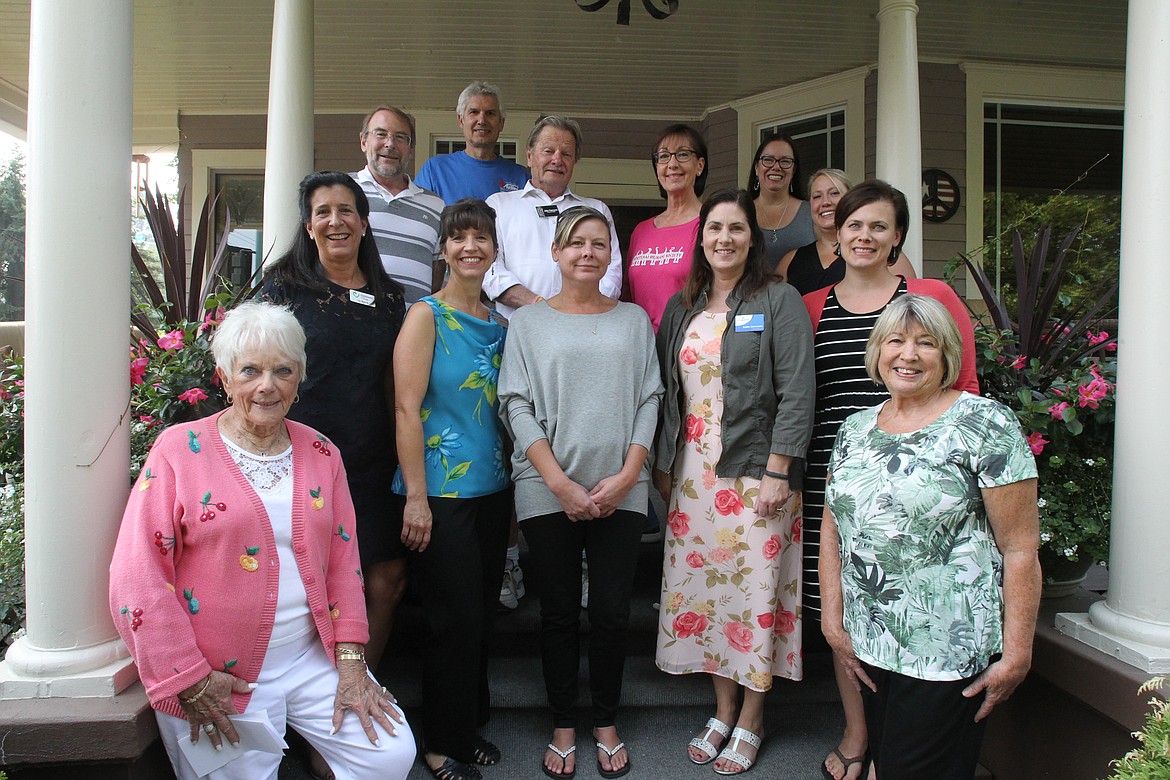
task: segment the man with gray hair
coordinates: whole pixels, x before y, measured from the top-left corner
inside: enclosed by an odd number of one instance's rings
[[[569,190],[569,183],[581,151],[581,129],[576,120],[550,114],[536,123],[527,141],[527,158],[531,177],[522,190],[497,193],[486,199],[497,215],[498,256],[484,280],[483,291],[497,303],[498,310],[507,317],[517,308],[557,294],[561,287],[560,273],[550,254],[559,213],[572,206],[585,205],[600,211],[610,224],[611,264],[601,282],[601,292],[616,300],[621,292],[622,274],[622,259],[611,212],[601,200],[576,195]]]
[[[485,199],[494,193],[521,189],[529,179],[526,169],[512,161],[498,156],[497,142],[505,123],[506,113],[501,103],[499,89],[486,81],[474,81],[460,93],[457,105],[457,118],[466,142],[465,150],[431,157],[424,163],[415,180],[418,185],[436,193],[449,205],[465,197]]]
[[[364,119],[359,138],[368,163],[364,169],[350,174],[366,194],[370,207],[369,221],[386,273],[403,285],[408,306],[437,289],[443,278],[439,252],[440,215],[445,205],[439,196],[411,181],[407,172],[414,160],[415,124],[412,116],[394,106],[382,105],[370,112]]]

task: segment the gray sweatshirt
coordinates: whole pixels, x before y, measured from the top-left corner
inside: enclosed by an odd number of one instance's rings
[[[539,439],[547,439],[557,460],[568,477],[590,491],[601,479],[619,473],[631,444],[652,448],[662,388],[655,348],[654,333],[648,317],[640,307],[623,302],[602,315],[561,314],[543,301],[517,310],[511,320],[498,385],[500,415],[515,443],[512,460],[517,516],[520,520],[563,510],[525,454]],[[619,509],[646,514],[650,466],[648,458],[637,484],[626,496]]]

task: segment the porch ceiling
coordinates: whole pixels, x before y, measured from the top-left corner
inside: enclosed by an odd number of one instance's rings
[[[315,100],[317,112],[359,112],[374,102],[389,101],[416,109],[451,108],[457,94],[472,78],[487,78],[502,86],[509,108],[597,115],[700,117],[705,110],[740,98],[877,61],[877,0],[679,0],[677,13],[662,21],[651,18],[641,0],[630,0],[630,26],[617,26],[618,0],[597,12],[585,13],[571,0],[316,0]],[[138,115],[265,112],[273,3],[259,0],[135,0],[134,105]],[[934,61],[986,60],[1112,68],[1124,67],[1126,0],[919,0],[919,57]],[[0,0],[0,87],[9,101],[28,92],[29,0]]]

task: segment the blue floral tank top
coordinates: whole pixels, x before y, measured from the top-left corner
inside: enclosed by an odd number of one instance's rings
[[[495,320],[484,321],[464,313],[429,295],[420,300],[430,306],[434,315],[436,336],[428,387],[420,411],[423,429],[427,495],[448,498],[472,498],[504,490],[509,480],[498,414],[497,384],[506,332]],[[406,488],[400,467],[394,474],[392,492],[405,496]]]

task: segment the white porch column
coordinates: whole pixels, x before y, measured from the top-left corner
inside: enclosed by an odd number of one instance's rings
[[[68,0],[33,0],[31,8],[28,127],[26,433],[26,596],[28,633],[11,647],[0,669],[0,699],[113,695],[137,678],[111,620],[108,605],[108,567],[129,488],[128,399],[129,226],[130,208],[132,4]],[[64,207],[63,192],[82,199]]]
[[[878,13],[879,35],[877,82],[876,151],[876,176],[887,181],[906,195],[910,214],[910,226],[904,249],[918,275],[922,276],[922,179],[918,60],[916,29],[917,3],[913,0],[881,0]]]
[[[297,188],[302,178],[313,170],[314,158],[313,106],[314,102],[314,0],[275,0],[270,63],[270,75],[264,193],[263,230],[264,260],[272,262],[290,246],[298,221]]]
[[[1164,444],[1170,440],[1170,417],[1160,412],[1170,378],[1170,355],[1164,339],[1170,323],[1165,303],[1170,297],[1170,274],[1162,263],[1165,213],[1170,204],[1170,151],[1165,142],[1165,129],[1170,123],[1170,5],[1163,0],[1129,0],[1125,94],[1120,289],[1119,360],[1114,467],[1113,515],[1107,600],[1094,604],[1087,615],[1059,615],[1057,625],[1062,631],[1148,672],[1170,672],[1170,523],[1167,518],[1165,484],[1170,468],[1170,454]]]

